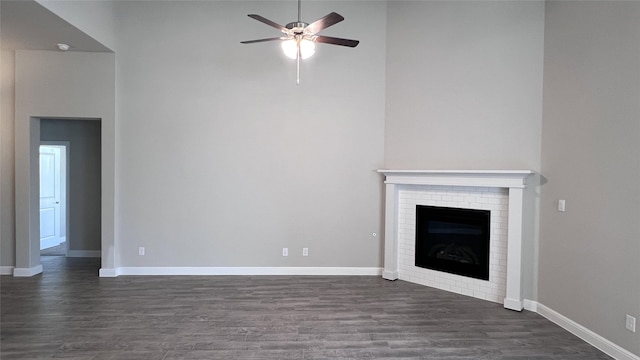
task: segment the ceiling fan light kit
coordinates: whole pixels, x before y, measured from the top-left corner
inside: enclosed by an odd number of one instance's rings
[[[285,36],[253,40],[243,41],[240,43],[247,44],[274,41],[282,41],[281,46],[283,51],[286,56],[297,61],[297,72],[296,83],[299,84],[300,80],[300,60],[310,58],[315,52],[315,47],[316,43],[323,43],[351,47],[356,47],[360,41],[356,40],[346,39],[317,35],[320,31],[326,28],[344,20],[343,16],[333,12],[318,20],[310,24],[301,21],[300,18],[301,11],[300,0],[298,0],[298,20],[295,22],[291,22],[284,26],[256,14],[249,14],[248,16],[254,19],[277,29],[282,32]]]
[[[311,57],[315,52],[315,42],[307,39],[303,39],[298,42],[294,39],[289,39],[284,41],[280,44],[285,55],[289,58],[294,60],[297,59],[298,53],[298,44],[300,48],[300,56],[302,60],[307,59]]]

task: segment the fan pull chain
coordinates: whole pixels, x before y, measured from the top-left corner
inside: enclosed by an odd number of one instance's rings
[[[299,38],[296,34],[297,50],[297,56],[296,85],[298,86],[300,82],[300,60],[301,56],[300,43],[301,38]],[[298,23],[301,23],[301,0],[298,0]]]
[[[301,56],[300,43],[299,39],[297,39],[297,57],[296,55],[297,61],[297,68],[296,81],[296,85],[299,85],[300,81],[300,60]]]

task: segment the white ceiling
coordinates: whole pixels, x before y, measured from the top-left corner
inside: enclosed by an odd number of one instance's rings
[[[33,0],[0,0],[0,45],[1,49],[20,50],[58,50],[57,43],[65,43],[71,46],[70,51],[101,52],[112,52],[108,48],[45,8]]]

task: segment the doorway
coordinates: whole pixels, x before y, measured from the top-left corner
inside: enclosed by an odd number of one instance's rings
[[[101,257],[101,209],[102,205],[101,166],[101,121],[88,119],[57,119],[43,118],[40,122],[40,181],[39,188],[40,208],[40,244],[52,238],[50,245],[57,243],[56,247],[61,247],[64,234],[64,254],[68,257]],[[61,196],[56,196],[57,188],[47,188],[47,183],[55,182],[62,183],[63,173],[66,173],[66,189],[59,189]],[[66,151],[66,161],[62,162],[62,155],[57,162],[66,165],[65,171],[60,170],[58,175],[55,170],[56,155]],[[62,197],[66,198],[64,205],[57,209],[57,202],[63,203]],[[48,255],[42,250],[38,248],[40,255]],[[58,237],[56,229],[60,229]],[[59,210],[59,216],[54,216]]]
[[[66,256],[68,248],[67,235],[67,174],[67,166],[68,142],[42,142],[39,149],[40,203],[40,256]]]

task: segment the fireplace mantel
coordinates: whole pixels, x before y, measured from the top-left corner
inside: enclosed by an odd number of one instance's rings
[[[507,264],[506,294],[503,307],[519,311],[523,309],[522,270],[522,248],[524,219],[523,214],[525,195],[524,191],[527,186],[527,178],[535,172],[528,170],[395,170],[383,169],[377,171],[385,175],[386,193],[385,218],[385,250],[383,278],[390,280],[398,280],[398,236],[397,225],[398,203],[398,191],[400,187],[407,185],[479,187],[502,188],[508,188],[508,199]]]
[[[426,185],[472,186],[485,187],[518,188],[524,188],[526,185],[526,178],[534,172],[527,170],[377,170],[386,176],[385,184]]]

